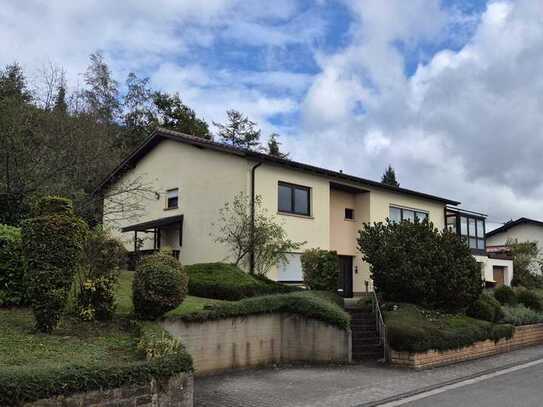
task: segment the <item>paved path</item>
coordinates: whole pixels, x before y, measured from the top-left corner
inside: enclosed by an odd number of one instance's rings
[[[345,366],[329,366],[325,367],[303,366],[258,369],[252,370],[233,371],[220,375],[197,378],[195,385],[195,406],[200,407],[317,407],[331,406],[338,407],[349,407],[358,406],[406,393],[415,391],[509,365],[528,361],[543,357],[543,346],[538,346],[492,357],[445,367],[421,371],[393,368],[374,363]]]

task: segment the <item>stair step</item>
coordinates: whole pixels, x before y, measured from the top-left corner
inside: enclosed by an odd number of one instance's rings
[[[378,336],[372,336],[370,337],[353,337],[352,339],[352,343],[353,347],[357,345],[370,345],[374,344],[378,345],[380,341]]]

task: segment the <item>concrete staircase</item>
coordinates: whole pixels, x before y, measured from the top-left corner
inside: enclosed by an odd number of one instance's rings
[[[346,311],[350,313],[351,317],[352,345],[352,357],[353,361],[370,360],[377,360],[383,358],[384,347],[380,343],[377,331],[375,314],[369,311],[358,308],[347,308]]]

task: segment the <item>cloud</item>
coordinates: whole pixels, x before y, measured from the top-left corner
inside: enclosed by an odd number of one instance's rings
[[[313,139],[311,145],[322,145],[318,153],[305,154],[304,158],[326,164],[330,155],[329,144],[342,146],[342,163],[333,163],[358,174],[378,178],[388,163],[394,165],[402,185],[461,200],[467,208],[488,212],[495,221],[520,216],[540,217],[543,210],[540,150],[543,145],[543,96],[543,78],[540,72],[543,61],[543,7],[536,2],[526,0],[510,1],[490,1],[482,15],[460,18],[458,9],[446,10],[438,1],[394,2],[365,1],[354,4],[353,9],[358,17],[349,46],[330,55],[320,57],[322,71],[315,79],[304,101],[305,128]],[[427,62],[421,61],[413,74],[406,73],[406,53],[423,43],[438,48],[451,32],[451,26],[458,28],[459,21],[474,25],[471,34],[457,50],[441,48]],[[325,103],[328,94],[331,103]]]

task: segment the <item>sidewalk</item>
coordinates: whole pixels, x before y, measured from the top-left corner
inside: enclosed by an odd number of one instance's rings
[[[322,367],[318,366],[300,366],[234,371],[216,376],[197,378],[195,382],[195,407],[310,407],[322,407],[326,406],[343,407],[361,406],[403,394],[434,386],[502,367],[521,363],[543,357],[543,346],[536,346],[513,352],[445,367],[421,371],[393,368],[376,363],[368,363],[355,365]]]

